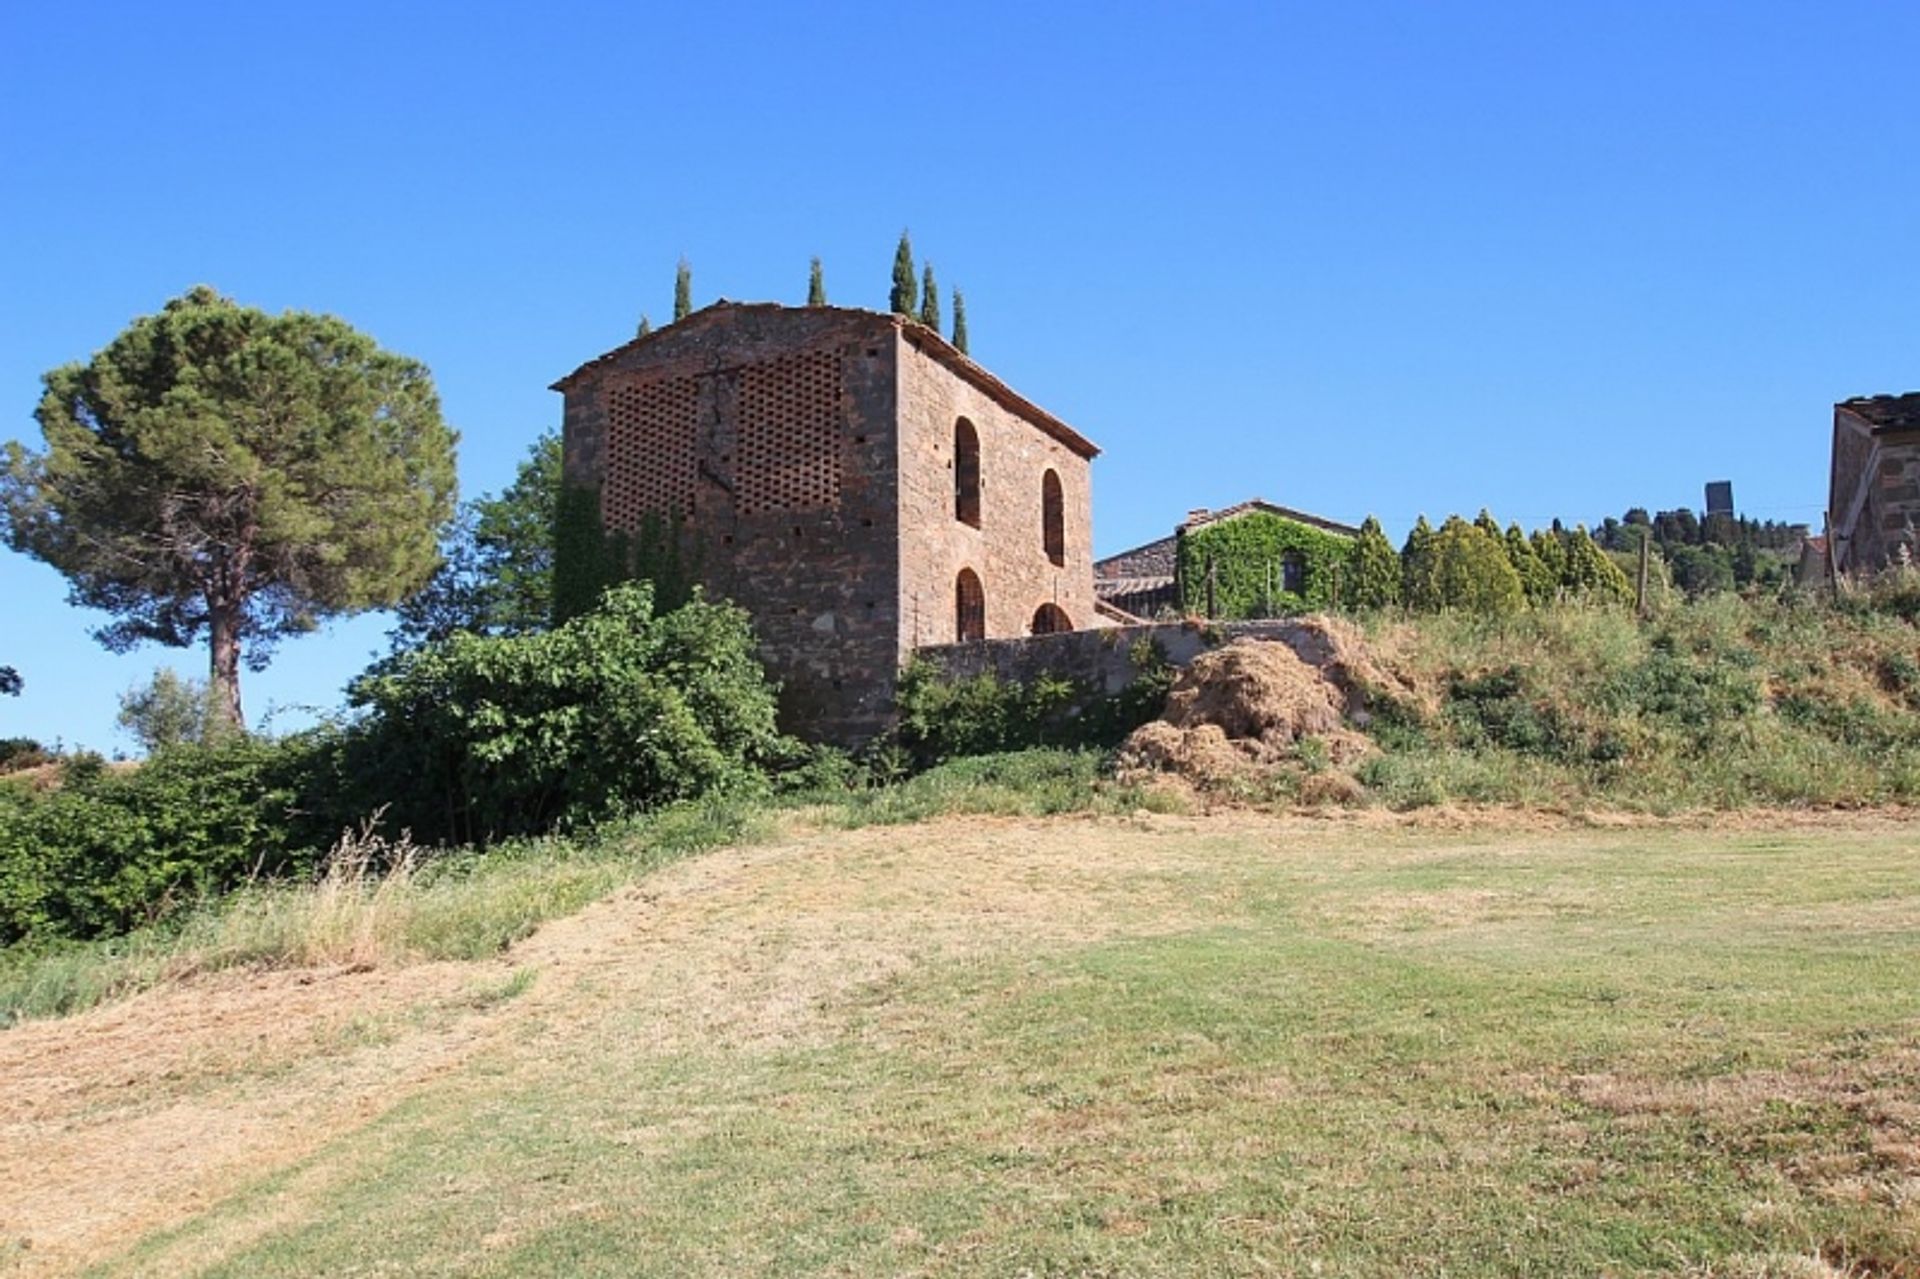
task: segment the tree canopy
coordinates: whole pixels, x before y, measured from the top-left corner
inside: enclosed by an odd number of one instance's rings
[[[531,445],[512,482],[496,496],[489,494],[466,503],[442,534],[442,564],[425,588],[400,605],[389,639],[397,651],[465,632],[482,635],[519,635],[545,629],[552,617],[555,531],[562,480],[562,450],[559,432],[549,430]]]
[[[673,312],[673,322],[678,322],[686,318],[692,312],[691,287],[691,271],[690,262],[683,256],[677,264]]]
[[[46,443],[43,452],[8,442],[0,478],[0,528],[11,547],[45,561],[70,579],[70,602],[114,615],[95,635],[115,652],[148,640],[179,647],[209,639],[211,680],[221,715],[241,725],[240,663],[262,669],[280,637],[313,629],[324,618],[397,604],[427,581],[437,565],[436,531],[453,512],[455,433],[444,423],[429,371],[417,361],[387,351],[336,317],[289,311],[278,316],[244,307],[202,285],[136,321],[87,362],[48,372],[36,416]]]
[[[813,307],[825,306],[827,302],[822,263],[820,257],[816,256],[811,259],[807,305]]]
[[[953,292],[952,315],[952,345],[963,354],[969,354],[969,337],[964,298],[961,289],[956,288]]]

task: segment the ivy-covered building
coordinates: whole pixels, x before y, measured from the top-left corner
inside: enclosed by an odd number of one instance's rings
[[[1359,528],[1256,498],[1217,510],[1196,509],[1168,536],[1094,562],[1095,592],[1107,608],[1142,619],[1175,614],[1234,619],[1278,616],[1329,606],[1339,599],[1339,577]]]

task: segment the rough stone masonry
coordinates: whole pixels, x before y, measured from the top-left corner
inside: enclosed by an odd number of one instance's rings
[[[781,683],[782,726],[809,739],[856,745],[887,727],[898,670],[919,646],[1063,631],[1096,625],[1092,567],[1090,463],[1098,448],[927,329],[899,316],[852,309],[721,302],[589,361],[553,385],[565,398],[563,445],[566,482],[596,490],[605,528],[633,531],[650,515],[669,521],[710,593],[736,602],[751,615],[770,674]]]

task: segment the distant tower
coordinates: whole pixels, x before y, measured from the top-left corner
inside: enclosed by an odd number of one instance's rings
[[[1734,509],[1731,481],[1715,481],[1705,484],[1706,515],[1710,516],[1719,515],[1733,515]]]

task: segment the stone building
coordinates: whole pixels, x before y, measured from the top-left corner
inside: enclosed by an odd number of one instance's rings
[[[1901,545],[1920,559],[1915,530],[1920,530],[1920,391],[1897,396],[1859,397],[1835,405],[1828,511],[1831,565],[1840,573],[1872,572],[1886,566]]]
[[[668,519],[710,593],[733,600],[751,614],[771,676],[781,682],[784,726],[813,739],[857,744],[886,726],[898,670],[917,646],[1076,629],[1095,623],[1089,471],[1097,447],[927,329],[898,316],[846,308],[721,302],[589,361],[553,385],[564,397],[564,469],[568,483],[595,489],[608,530],[634,530],[650,516]]]

